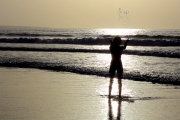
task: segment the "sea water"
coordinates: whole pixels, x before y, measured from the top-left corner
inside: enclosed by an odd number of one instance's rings
[[[109,73],[108,73],[111,57],[109,49],[110,41],[113,37],[118,35],[122,37],[123,42],[127,39],[131,40],[130,41],[125,51],[123,52],[122,59],[124,69],[124,73],[123,78],[127,79],[145,81],[149,81],[155,83],[159,83],[180,85],[180,30],[156,30],[134,29],[63,29],[41,28],[13,27],[0,27],[0,66],[9,67],[14,67],[33,68],[57,71],[61,71],[70,72],[81,74],[94,75],[106,77],[109,77]]]

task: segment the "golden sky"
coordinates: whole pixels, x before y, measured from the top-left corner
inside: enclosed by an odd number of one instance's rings
[[[63,28],[126,28],[147,29],[180,29],[180,23],[179,25],[180,15],[180,0],[0,0],[0,25],[11,26],[27,26],[40,27]]]

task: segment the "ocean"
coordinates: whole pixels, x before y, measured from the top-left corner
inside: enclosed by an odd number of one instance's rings
[[[57,72],[59,71],[90,75],[95,75],[103,77],[110,77],[108,72],[110,64],[111,58],[109,49],[110,41],[114,36],[121,36],[124,42],[128,37],[130,41],[125,51],[123,52],[122,59],[124,70],[123,80],[124,79],[139,81],[143,81],[155,83],[175,85],[180,85],[180,30],[158,30],[136,29],[67,29],[39,28],[17,27],[0,27],[0,66],[5,67],[35,68],[40,69],[49,70]]]

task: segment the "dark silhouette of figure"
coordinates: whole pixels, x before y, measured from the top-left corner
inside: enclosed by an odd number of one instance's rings
[[[120,37],[118,35],[117,37],[113,37],[115,38],[111,41],[110,50],[112,59],[110,64],[110,68],[109,70],[110,76],[109,91],[109,98],[111,95],[112,86],[113,82],[113,79],[115,75],[116,70],[117,72],[118,77],[119,91],[119,98],[121,98],[121,97],[122,82],[121,81],[123,73],[123,67],[121,59],[121,56],[124,49],[125,51],[128,41],[129,41],[128,38],[125,42],[124,46],[120,46],[120,45],[122,41]]]

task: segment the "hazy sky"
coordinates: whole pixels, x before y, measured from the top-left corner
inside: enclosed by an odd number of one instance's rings
[[[127,28],[150,29],[180,29],[180,0],[0,0],[0,25],[26,26],[41,27],[66,28]]]

